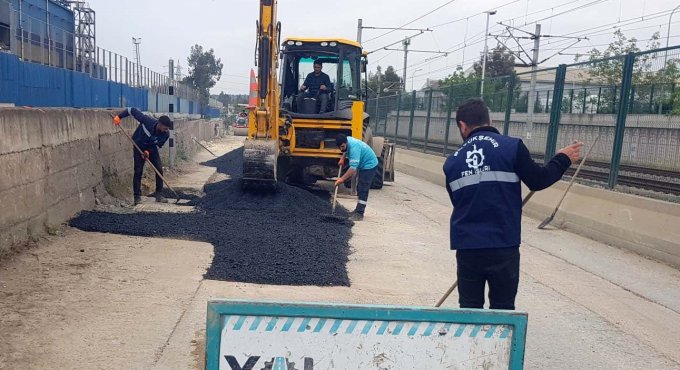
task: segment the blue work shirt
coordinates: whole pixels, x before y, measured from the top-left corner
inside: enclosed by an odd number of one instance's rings
[[[347,137],[347,156],[349,160],[349,167],[358,170],[369,170],[375,168],[378,164],[378,160],[373,150],[369,145],[362,141],[351,137]]]
[[[162,147],[169,137],[169,133],[160,133],[156,132],[156,125],[158,124],[158,120],[150,116],[145,115],[136,108],[129,108],[118,114],[119,118],[123,119],[131,114],[139,123],[139,125],[132,135],[132,138],[141,150],[155,150]]]

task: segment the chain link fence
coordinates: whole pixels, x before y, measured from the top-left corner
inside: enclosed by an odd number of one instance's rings
[[[680,196],[680,88],[676,87],[680,80],[680,46],[659,49],[504,76],[485,79],[482,92],[481,81],[475,80],[433,89],[396,93],[367,100],[367,110],[374,133],[388,138],[408,149],[447,156],[463,143],[454,119],[456,109],[465,99],[482,97],[489,107],[493,126],[506,135],[522,138],[537,161],[547,161],[561,148],[577,140],[584,141],[586,150],[595,144],[580,177],[603,184],[611,189],[621,186],[636,187]]]

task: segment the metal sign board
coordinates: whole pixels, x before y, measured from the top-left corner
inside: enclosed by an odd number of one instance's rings
[[[239,301],[229,300],[209,300],[207,313],[206,370],[246,370],[257,369],[286,370],[355,369],[522,369],[526,334],[527,314],[522,312],[490,310],[467,310],[411,307]]]

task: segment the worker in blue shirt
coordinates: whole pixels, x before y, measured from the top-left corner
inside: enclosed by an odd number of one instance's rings
[[[162,165],[159,150],[169,138],[169,130],[173,128],[173,123],[168,116],[163,115],[157,119],[144,114],[136,108],[128,108],[114,117],[114,124],[119,125],[122,119],[131,115],[140,123],[132,135],[132,139],[143,152],[143,156],[133,147],[134,172],[133,183],[134,205],[141,203],[141,180],[143,173],[144,164],[148,159],[158,171],[162,174]],[[157,202],[167,203],[167,199],[162,196],[163,184],[162,178],[156,174],[156,182],[155,197]]]
[[[346,158],[349,158],[349,169],[339,178],[334,182],[336,187],[344,183],[357,173],[358,177],[357,188],[358,200],[356,208],[350,215],[350,219],[354,221],[358,221],[363,219],[371,184],[376,175],[376,170],[378,166],[378,159],[371,147],[364,142],[354,138],[341,134],[336,137],[336,145],[343,153],[338,165],[343,166]]]
[[[328,105],[331,82],[329,76],[322,71],[322,62],[318,61],[318,60],[313,63],[314,72],[308,74],[303,84],[300,88],[300,93],[297,98],[297,104],[298,110],[302,107],[304,98],[313,98],[317,100],[319,104],[319,114],[325,113]]]
[[[578,160],[583,144],[577,142],[560,150],[545,166],[540,166],[533,161],[527,148],[521,140],[500,134],[491,124],[488,108],[481,99],[469,99],[459,106],[456,113],[456,121],[464,141],[460,148],[446,159],[443,169],[446,179],[446,186],[453,208],[450,224],[450,248],[456,251],[459,303],[461,308],[483,308],[485,301],[484,295],[486,282],[489,286],[490,309],[513,310],[519,281],[522,203],[520,180],[532,191],[542,190],[559,181],[567,169]]]

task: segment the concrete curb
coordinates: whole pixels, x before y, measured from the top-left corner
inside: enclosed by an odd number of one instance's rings
[[[680,266],[680,204],[673,203],[575,184],[565,199],[551,226],[565,229],[600,242],[630,250],[646,257],[652,258],[679,268]],[[442,186],[442,192],[445,183],[442,167],[446,158],[399,148],[395,160],[395,167],[399,171]],[[567,186],[567,182],[561,181],[550,188],[535,194],[524,209],[524,215],[541,221],[551,213]],[[524,187],[524,195],[529,191]]]

